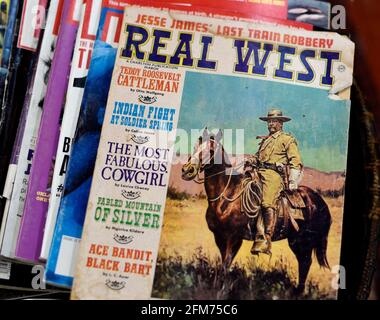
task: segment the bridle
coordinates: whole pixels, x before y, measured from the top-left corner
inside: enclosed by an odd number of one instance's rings
[[[241,189],[235,197],[231,198],[227,197],[225,194],[228,189],[232,179],[232,175],[233,171],[234,171],[241,168],[244,164],[244,162],[241,163],[233,167],[229,168],[230,170],[227,183],[220,195],[212,199],[208,198],[209,202],[215,202],[220,199],[222,199],[226,200],[230,202],[233,202],[240,198],[244,191],[244,190],[243,186]],[[226,169],[220,171],[216,173],[203,177],[205,178],[200,178],[200,173],[206,169],[207,167],[212,165],[210,162],[214,159],[217,152],[218,151],[215,151],[208,161],[204,163],[202,161],[201,165],[196,169],[197,173],[193,181],[198,184],[203,184],[206,180],[207,179],[226,173]],[[217,148],[219,148],[221,144],[217,143]],[[260,198],[257,195],[258,199]]]

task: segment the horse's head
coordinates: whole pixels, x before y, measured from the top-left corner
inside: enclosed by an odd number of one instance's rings
[[[183,165],[182,170],[182,178],[185,180],[192,180],[208,166],[218,163],[221,164],[224,162],[224,151],[220,141],[222,137],[222,132],[220,129],[216,135],[211,133],[205,128],[202,135],[198,140],[194,147],[193,154],[189,158],[186,164]]]

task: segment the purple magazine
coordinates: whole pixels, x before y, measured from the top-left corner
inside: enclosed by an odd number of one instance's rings
[[[42,243],[44,227],[48,208],[50,182],[50,170],[57,148],[60,124],[60,117],[62,110],[67,89],[71,62],[82,6],[83,0],[65,0],[63,10],[62,18],[54,57],[43,108],[43,112],[34,155],[25,205],[16,250],[16,258],[24,261],[37,262],[39,257]]]

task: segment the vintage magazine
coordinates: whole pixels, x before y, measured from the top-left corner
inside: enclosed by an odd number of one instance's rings
[[[84,1],[83,9],[74,50],[73,60],[72,58],[68,90],[66,95],[66,99],[60,133],[51,188],[51,194],[46,221],[42,246],[40,257],[43,261],[47,259],[49,252],[61,198],[63,189],[64,180],[71,151],[71,143],[75,133],[87,75],[91,60],[95,38],[99,23],[99,19],[102,0],[93,0],[89,1]]]
[[[46,266],[46,282],[65,287],[71,287],[73,278],[73,270],[75,265],[77,250],[81,236],[85,209],[87,202],[91,179],[94,166],[103,118],[113,66],[123,18],[123,10],[128,1],[119,1],[117,7],[107,0],[103,0],[99,25],[85,87],[76,131],[72,144],[72,151],[68,165],[62,198],[58,213],[50,251]]]
[[[57,39],[62,10],[63,1],[57,0],[52,0],[49,6],[47,20],[39,53],[37,68],[34,75],[32,91],[29,103],[24,133],[22,139],[20,150],[18,157],[17,166],[14,166],[14,184],[12,193],[5,197],[7,200],[4,219],[2,224],[0,241],[1,245],[0,254],[10,258],[14,258],[17,240],[26,196],[31,166],[37,138],[48,80]]]
[[[350,104],[349,95],[352,78],[354,45],[349,39],[334,33],[320,33],[254,23],[200,17],[134,6],[126,9],[97,156],[72,292],[72,299],[138,299],[150,297],[176,299],[291,299],[300,294],[318,299],[335,298],[337,287],[333,280],[335,274],[327,268],[339,265]],[[297,259],[301,267],[298,276]]]
[[[109,86],[119,37],[119,33],[114,32],[120,28],[122,20],[122,12],[125,3],[121,2],[119,8],[112,6],[108,1],[104,1],[98,34],[98,38],[95,43],[93,55],[80,112],[77,131],[73,142],[72,153],[67,170],[63,196],[57,218],[57,224],[53,238],[52,247],[47,264],[46,278],[48,282],[68,287],[72,284],[73,274],[79,243],[81,237],[84,218],[100,134],[100,130],[103,120],[104,111],[107,99]],[[170,7],[176,7],[177,3],[154,1],[145,1],[151,5]],[[217,9],[208,10],[226,13],[222,6]],[[251,7],[252,12],[246,14],[250,16],[254,12]],[[117,19],[118,23],[109,24]],[[202,10],[208,9],[202,6]],[[101,89],[98,83],[102,83]]]
[[[55,51],[43,106],[39,131],[30,174],[28,187],[20,229],[18,237],[15,255],[17,259],[33,262],[38,261],[40,255],[43,235],[50,194],[51,176],[50,171],[57,148],[60,125],[60,118],[64,103],[65,96],[68,84],[68,78],[70,71],[70,66],[83,3],[82,0],[71,0],[64,2],[60,27]]]

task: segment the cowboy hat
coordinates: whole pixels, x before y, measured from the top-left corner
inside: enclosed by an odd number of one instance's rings
[[[282,111],[278,109],[271,109],[268,113],[267,117],[259,117],[259,119],[263,121],[267,121],[271,119],[274,119],[279,120],[283,122],[286,122],[291,120],[291,118],[284,116],[283,115]]]

